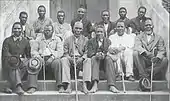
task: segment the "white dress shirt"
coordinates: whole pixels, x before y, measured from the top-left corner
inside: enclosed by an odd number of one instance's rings
[[[107,34],[108,25],[110,24],[104,24],[105,31],[106,33],[106,37],[108,33]]]
[[[134,43],[135,37],[129,34],[124,33],[122,36],[120,36],[116,33],[112,35],[109,37],[109,38],[111,42],[110,48],[111,47],[116,47],[123,46],[127,48],[131,48],[134,47]]]

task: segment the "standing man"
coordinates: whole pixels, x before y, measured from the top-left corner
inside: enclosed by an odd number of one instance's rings
[[[31,57],[30,50],[31,50],[30,46],[29,41],[22,36],[22,32],[23,30],[22,26],[20,22],[15,22],[12,27],[12,32],[11,36],[5,39],[3,43],[2,52],[2,65],[4,76],[10,84],[11,88],[12,89],[8,88],[5,91],[5,92],[10,93],[14,92],[20,95],[24,94],[23,86],[21,79],[22,81],[23,76],[27,73],[28,63],[28,62]],[[28,93],[32,93],[36,91],[37,85],[37,79],[38,71],[37,73],[33,75],[29,73],[28,74],[28,80],[27,78],[28,84]]]
[[[97,24],[98,25],[103,25],[105,29],[105,33],[106,32],[104,36],[108,38],[110,35],[111,29],[112,31],[115,27],[115,24],[114,23],[110,21],[110,12],[107,10],[103,10],[101,13],[101,15],[102,21]]]
[[[83,23],[81,22],[75,22],[73,29],[73,35],[67,38],[64,43],[64,56],[61,61],[62,61],[62,83],[66,85],[66,89],[65,91],[66,93],[70,93],[71,91],[71,82],[70,69],[73,69],[74,65],[76,65],[76,68],[79,69],[83,69],[83,92],[86,93],[88,92],[87,86],[86,86],[88,81],[89,83],[91,80],[91,59],[89,58],[87,58],[86,49],[86,44],[88,39],[82,34],[83,30]],[[76,64],[74,64],[74,56],[75,54],[75,58]]]
[[[136,34],[136,35],[141,34],[139,33],[144,31],[144,28],[145,24],[144,24],[147,17],[145,17],[145,15],[147,10],[144,6],[140,6],[142,7],[139,7],[138,12],[138,16],[132,19],[131,19],[130,23],[132,27],[132,32]]]
[[[53,23],[52,20],[52,19],[45,17],[46,11],[46,10],[45,6],[41,5],[38,7],[37,13],[38,11],[39,16],[37,20],[33,23],[33,27],[37,38],[37,36],[42,36],[43,35],[44,27],[47,25],[49,25]]]
[[[135,79],[133,77],[134,73],[133,75],[133,55],[134,39],[136,39],[132,36],[126,33],[125,32],[125,22],[120,20],[118,22],[117,20],[116,29],[116,33],[110,36],[109,38],[111,41],[110,49],[111,48],[118,50],[118,52],[114,55],[117,55],[118,60],[116,61],[118,66],[118,75],[117,80],[121,80],[121,75],[119,75],[123,72],[122,67],[123,69],[123,64],[124,64],[126,72],[125,74],[129,81],[134,81]]]
[[[120,17],[116,22],[120,21],[120,20],[125,22],[125,27],[128,27],[129,23],[129,20],[126,15],[127,15],[127,9],[125,7],[121,7],[120,9],[119,7],[119,15]],[[117,23],[115,23],[115,24],[116,24]]]
[[[151,64],[154,63],[153,74],[153,78],[156,79],[157,79],[158,76],[161,79],[165,79],[166,70],[168,66],[168,60],[166,56],[166,50],[165,46],[164,41],[161,36],[160,36],[153,32],[153,30],[154,26],[151,18],[147,18],[146,20],[145,18],[145,29],[143,33],[136,37],[135,44],[135,49],[136,51],[134,53],[134,62],[137,68],[138,68],[140,78],[141,77],[149,77],[149,76],[151,72]],[[153,55],[153,51],[155,51],[154,53]],[[161,75],[158,75],[159,74]]]
[[[70,30],[72,30],[70,25],[68,23],[64,22],[65,18],[65,12],[61,10],[57,12],[57,16],[58,22],[56,22],[52,25],[54,25],[54,31],[55,35],[56,35],[62,39],[63,42],[67,37],[68,37],[72,35],[72,31]]]
[[[116,80],[115,63],[110,56],[107,55],[108,51],[108,49],[111,43],[109,39],[104,37],[105,30],[104,26],[100,25],[99,24],[96,28],[95,33],[96,33],[96,37],[93,38],[88,41],[87,48],[88,52],[87,50],[87,57],[90,58],[91,58],[92,64],[91,62],[92,68],[92,81],[93,85],[91,90],[89,92],[93,93],[97,92],[98,88],[99,76],[99,72],[101,64],[104,62],[104,67],[105,67],[104,69],[106,72],[107,81],[110,92],[111,91],[115,93],[119,92],[116,87],[115,84]]]
[[[84,7],[80,7],[79,9],[78,7],[77,14],[77,18],[76,18],[71,21],[71,25],[72,29],[73,29],[75,22],[79,21],[83,23],[83,35],[88,38],[90,39],[91,38],[92,26],[91,22],[86,18],[86,9]]]
[[[23,29],[22,33],[23,37],[24,37],[29,40],[31,40],[35,39],[36,36],[35,35],[33,27],[28,24],[27,22],[28,14],[27,13],[23,11],[22,13],[21,11],[19,16],[20,22],[21,24]]]
[[[44,63],[45,63],[45,68],[47,69],[52,68],[52,71],[54,71],[54,75],[56,80],[56,85],[59,89],[59,92],[63,92],[64,88],[62,84],[61,83],[62,78],[61,73],[62,73],[61,68],[60,58],[63,56],[63,45],[60,38],[56,36],[53,35],[54,29],[52,25],[46,25],[44,28],[43,36],[38,36],[36,41],[33,45],[31,51],[31,53],[33,57],[37,57],[41,59],[40,60]]]

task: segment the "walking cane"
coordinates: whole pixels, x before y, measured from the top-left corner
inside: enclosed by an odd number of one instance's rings
[[[75,79],[75,83],[76,95],[76,101],[78,101],[78,91],[77,84],[78,86],[77,81],[77,76],[76,65],[75,52],[75,44],[73,42],[73,49],[74,55],[73,53],[74,66]]]
[[[46,76],[45,69],[45,61],[44,56],[41,56],[43,59],[44,60],[42,64],[43,68],[42,66],[43,70],[43,88],[45,92],[46,90],[46,85],[45,81],[46,79],[45,74]]]
[[[154,63],[152,61],[151,70],[151,83],[150,96],[150,101],[152,101],[152,95],[151,97],[152,93],[151,95],[153,85],[152,80],[153,82],[153,69]],[[154,48],[153,49],[153,55],[154,55],[156,47]]]
[[[126,93],[126,91],[124,79],[124,75],[123,68],[121,63],[121,59],[120,61],[120,65],[122,72],[122,82],[123,88],[123,92]],[[122,52],[119,54],[122,55]]]

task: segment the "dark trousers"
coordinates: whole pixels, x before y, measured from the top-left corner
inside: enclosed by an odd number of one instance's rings
[[[105,68],[104,69],[106,73],[105,72],[106,76],[108,85],[110,86],[114,85],[115,87],[116,77],[116,72],[115,68],[116,64],[111,58],[112,57],[106,56],[104,59],[100,60],[95,57],[97,56],[93,56],[91,59],[92,63],[91,61],[92,65],[92,81],[95,81],[95,79],[98,83],[99,79],[99,72],[100,68],[99,68],[102,62],[104,61],[104,66]]]
[[[150,73],[152,64],[151,59],[147,59],[149,58],[143,56],[136,51],[134,51],[134,62],[135,66],[138,70],[139,74],[139,77],[146,77],[150,76]],[[161,61],[160,63],[157,63],[153,65],[154,69],[153,67],[153,77],[155,78],[157,74],[161,74],[162,78],[161,76],[161,79],[165,79],[165,76],[168,65],[168,60],[165,56]]]

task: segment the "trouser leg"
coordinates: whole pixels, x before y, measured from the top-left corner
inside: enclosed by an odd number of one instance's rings
[[[128,77],[132,75],[133,76],[134,75],[133,72],[133,50],[127,48],[124,52],[124,59],[123,57],[124,61],[126,70],[126,77]]]
[[[51,63],[51,67],[54,73],[55,78],[57,86],[63,85],[62,84],[62,73],[61,60],[60,59],[56,59]]]
[[[116,78],[116,72],[115,68],[116,62],[115,62],[108,56],[106,56],[105,60],[104,58],[104,63],[105,65],[107,78],[107,82],[109,86],[115,86]]]
[[[69,83],[71,83],[71,79],[70,70],[70,65],[71,67],[69,59],[67,57],[63,57],[61,60],[62,66],[62,82]]]
[[[90,58],[86,58],[83,62],[83,81],[91,81],[91,59]]]
[[[92,80],[95,81],[93,80],[99,81],[99,72],[100,60],[98,58],[97,60],[95,56],[94,55],[91,59],[92,69]]]
[[[139,76],[142,77],[148,77],[149,76],[145,70],[146,66],[146,64],[145,57],[144,57],[141,55],[140,55],[138,51],[134,51],[133,53],[134,63],[136,68],[137,66],[137,68],[139,72]]]
[[[31,74],[27,72],[27,87],[29,88],[33,88],[31,87],[36,88],[37,88],[37,83],[38,79],[37,81],[38,75],[40,73],[35,74]],[[27,69],[28,67],[27,68],[29,61],[29,60],[28,60],[24,62],[24,65]]]
[[[26,72],[26,68],[21,68],[23,69],[10,69],[9,72],[9,81],[13,89],[14,88],[19,84],[22,84],[22,78],[23,76]]]

